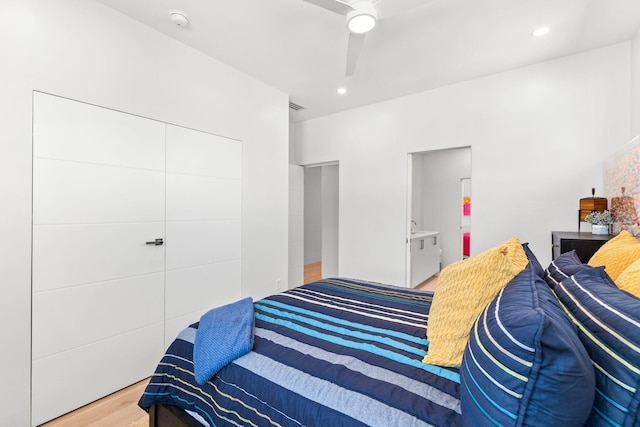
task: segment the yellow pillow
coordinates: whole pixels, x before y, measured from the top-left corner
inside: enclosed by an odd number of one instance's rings
[[[519,241],[518,237],[515,236],[510,239],[502,243],[501,245],[507,245],[508,249],[507,255],[511,261],[512,264],[517,271],[514,275],[516,275],[525,269],[529,261],[523,247],[521,242]]]
[[[620,234],[610,240],[603,245],[598,250],[591,258],[587,264],[591,266],[605,266],[605,270],[612,280],[616,281],[618,277],[627,267],[640,258],[640,240],[637,239],[627,231],[623,230]]]
[[[631,264],[620,274],[615,282],[618,287],[619,288],[632,294],[636,296],[636,297],[640,297],[640,259]]]
[[[618,247],[625,246],[631,244],[638,243],[638,241],[632,234],[625,230],[623,230],[616,236],[605,243],[606,247],[610,248],[613,247]]]
[[[464,350],[468,340],[471,327],[481,312],[510,281],[525,268],[528,262],[526,255],[516,236],[496,247],[487,250],[475,256],[448,266],[441,271],[428,319],[427,336],[429,343],[428,353],[423,359],[424,363],[443,366],[460,366]]]

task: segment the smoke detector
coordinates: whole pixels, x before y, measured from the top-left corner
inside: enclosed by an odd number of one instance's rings
[[[183,12],[179,10],[170,10],[169,13],[170,20],[176,25],[181,28],[182,28],[186,27],[189,23],[189,21],[188,17],[185,12]]]

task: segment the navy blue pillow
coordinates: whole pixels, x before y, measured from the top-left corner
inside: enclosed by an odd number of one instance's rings
[[[577,255],[575,250],[563,253],[552,261],[548,268],[545,271],[544,278],[547,283],[552,289],[563,280],[580,271],[593,268],[587,264],[583,264]]]
[[[587,423],[590,426],[638,426],[640,419],[638,413],[640,409],[640,299],[617,288],[602,267],[596,267],[581,271],[557,285],[554,290],[561,302],[570,313],[572,319],[579,329],[579,336],[588,352],[595,368],[596,396],[593,409]]]
[[[531,250],[528,243],[523,243],[522,246],[527,258],[531,264],[536,274],[541,277],[544,278],[545,271],[539,262],[537,258]]]
[[[462,420],[464,426],[486,426],[493,425],[516,426],[582,426],[591,412],[595,390],[594,370],[588,355],[577,334],[576,328],[560,306],[557,299],[544,280],[535,274],[534,268],[530,265],[512,280],[485,309],[473,326],[461,367],[461,398]]]

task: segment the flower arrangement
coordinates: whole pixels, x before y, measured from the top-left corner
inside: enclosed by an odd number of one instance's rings
[[[589,214],[585,217],[585,221],[590,223],[593,225],[609,225],[613,223],[613,219],[611,214],[609,210],[606,210],[602,212],[594,211]]]

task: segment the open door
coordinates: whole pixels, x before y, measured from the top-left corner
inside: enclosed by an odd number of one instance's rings
[[[329,164],[304,166],[304,262],[305,276],[304,283],[322,278],[335,277],[339,275],[338,261],[339,257],[338,247],[339,229],[339,166],[336,162]]]
[[[468,197],[468,206],[470,210],[471,192],[471,147],[459,147],[454,148],[413,153],[409,153],[407,161],[408,178],[407,183],[406,250],[406,275],[405,286],[412,287],[421,279],[426,281],[433,270],[428,268],[425,273],[419,273],[412,266],[416,259],[416,248],[410,244],[427,236],[418,248],[424,251],[428,242],[432,249],[432,235],[437,233],[439,249],[433,256],[439,258],[439,266],[444,267],[463,259],[463,252],[467,253],[463,240],[464,233],[470,233],[471,222],[470,215],[464,215],[464,197]],[[412,274],[422,276],[411,278]]]

